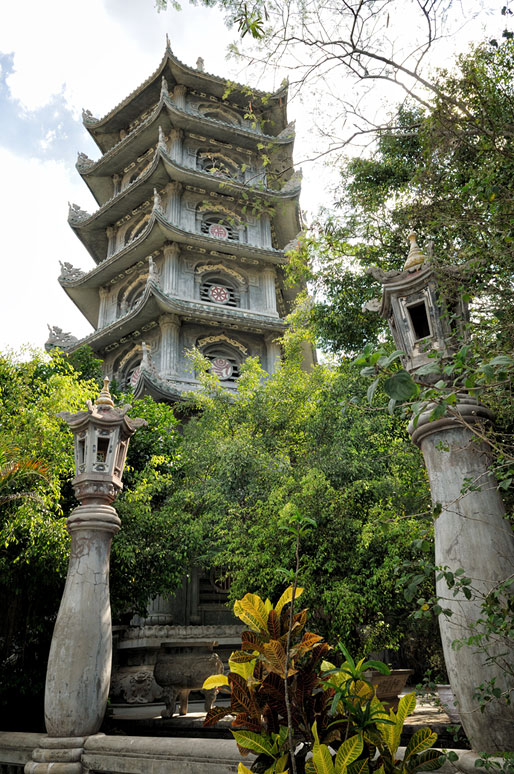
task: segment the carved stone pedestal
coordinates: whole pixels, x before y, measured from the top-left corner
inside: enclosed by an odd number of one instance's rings
[[[66,737],[60,738],[42,737],[39,743],[39,747],[32,751],[32,760],[27,763],[24,768],[25,774],[82,774],[83,770],[81,758],[86,737]]]

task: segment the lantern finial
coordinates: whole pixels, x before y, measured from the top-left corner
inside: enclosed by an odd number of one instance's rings
[[[98,397],[95,402],[95,405],[99,406],[103,406],[114,407],[114,403],[110,394],[109,389],[109,378],[105,376],[103,387]]]
[[[413,268],[424,263],[426,259],[426,257],[421,250],[418,245],[416,239],[416,233],[413,231],[411,231],[408,236],[410,243],[410,250],[406,261],[403,268],[406,270]]]

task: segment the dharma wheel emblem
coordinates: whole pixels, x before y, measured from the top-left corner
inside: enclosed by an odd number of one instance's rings
[[[211,372],[215,374],[219,379],[224,380],[229,379],[232,375],[233,371],[233,367],[231,363],[228,359],[218,357],[213,360],[211,366]]]
[[[228,229],[221,224],[217,223],[212,223],[209,227],[208,232],[210,236],[217,238],[223,239],[227,239],[229,235]]]
[[[224,286],[218,285],[214,285],[209,288],[208,295],[209,299],[214,302],[225,304],[229,301],[230,297],[228,290]]]

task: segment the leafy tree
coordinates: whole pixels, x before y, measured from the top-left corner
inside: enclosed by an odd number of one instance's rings
[[[1,708],[9,707],[13,720],[21,707],[29,726],[42,727],[42,694],[49,644],[64,582],[68,559],[69,541],[65,519],[76,504],[70,481],[74,477],[73,436],[56,414],[63,410],[80,411],[88,399],[94,400],[98,393],[98,363],[87,350],[79,351],[70,359],[60,353],[49,355],[28,351],[20,357],[10,353],[0,356],[0,598],[4,614],[0,623]],[[154,504],[166,484],[178,449],[178,437],[174,429],[176,422],[170,407],[146,399],[135,403],[131,413],[146,417],[149,426],[134,437],[127,459],[126,489],[118,501],[125,526],[118,541],[114,543],[112,569],[112,593],[113,609],[120,612],[142,608],[149,599],[164,588],[170,589],[187,567],[187,559],[182,562],[173,523],[150,511],[148,491],[152,490]]]
[[[291,353],[278,373],[266,379],[258,363],[250,359],[245,362],[237,394],[230,396],[210,373],[204,373],[204,390],[191,399],[200,410],[184,428],[180,467],[170,495],[163,507],[202,524],[203,554],[198,554],[206,567],[217,566],[231,577],[231,599],[244,592],[269,593],[281,590],[284,580],[281,568],[290,567],[294,548],[287,526],[291,507],[318,525],[303,548],[300,580],[316,626],[331,642],[339,638],[364,651],[396,646],[411,625],[403,596],[396,588],[396,571],[402,561],[412,557],[411,541],[425,530],[428,493],[417,450],[411,445],[400,422],[375,411],[363,411],[350,399],[364,390],[347,362],[336,369],[320,365],[309,374],[302,370],[297,352]],[[202,358],[198,358],[197,369],[202,370]]]

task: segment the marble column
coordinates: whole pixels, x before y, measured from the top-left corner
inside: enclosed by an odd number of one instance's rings
[[[479,647],[464,644],[457,649],[453,643],[465,641],[474,633],[477,620],[482,617],[481,603],[487,594],[514,573],[514,537],[505,513],[497,482],[489,470],[491,460],[486,446],[471,430],[452,416],[430,422],[430,411],[426,411],[414,429],[413,422],[409,427],[413,442],[421,448],[429,477],[433,503],[443,507],[435,522],[435,560],[437,566],[445,567],[454,573],[461,568],[471,580],[471,600],[459,593],[455,596],[443,577],[437,581],[436,587],[441,606],[451,610],[451,616],[439,615],[439,621],[445,660],[450,682],[457,701],[462,724],[474,750],[492,753],[514,750],[514,707],[495,700],[486,704],[483,713],[474,695],[477,686],[494,678],[496,687],[507,691],[513,687],[514,657],[511,643],[492,638],[484,653]],[[491,419],[491,413],[473,398],[463,396],[456,408],[468,426]]]
[[[270,375],[272,375],[278,371],[281,365],[281,349],[279,343],[275,340],[279,334],[271,334],[265,337],[265,340],[267,352],[267,370]]]
[[[166,190],[168,194],[168,200],[167,211],[170,222],[174,225],[178,226],[180,225],[181,203],[182,185],[177,181],[173,181],[166,186]]]
[[[97,733],[104,717],[110,682],[112,651],[111,617],[109,593],[109,556],[113,535],[119,531],[121,523],[112,505],[88,504],[77,507],[68,518],[67,526],[71,536],[71,543],[68,573],[64,592],[56,622],[50,650],[45,691],[45,721],[48,734],[53,737],[81,737]]]
[[[111,256],[115,252],[116,238],[116,229],[112,226],[108,226],[106,229],[106,235],[108,240],[107,253],[107,257]]]
[[[173,378],[177,375],[179,360],[179,352],[180,318],[176,315],[170,314],[166,314],[159,317],[159,322],[161,334],[161,349],[160,347],[161,358],[160,375],[164,378]]]
[[[99,297],[100,301],[99,305],[98,324],[98,328],[102,328],[105,326],[106,312],[106,305],[109,292],[107,288],[103,287],[99,287]]]
[[[170,140],[170,152],[171,158],[175,161],[180,164],[182,161],[183,139],[184,135],[183,131],[179,129],[172,129],[169,136]]]
[[[263,270],[261,275],[262,279],[263,303],[263,311],[273,316],[277,316],[275,279],[276,274],[274,267],[270,267]]]
[[[186,102],[187,86],[180,84],[176,84],[173,90],[173,98],[176,105],[180,110],[186,110]]]
[[[173,242],[168,242],[164,245],[163,254],[164,258],[163,265],[162,279],[164,292],[169,295],[174,296],[178,295],[179,266],[180,256],[180,248],[178,244]]]

